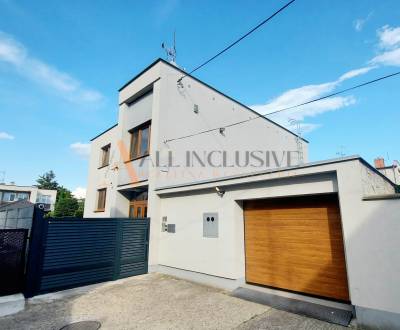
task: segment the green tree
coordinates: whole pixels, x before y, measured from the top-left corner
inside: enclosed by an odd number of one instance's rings
[[[76,211],[75,212],[74,216],[78,218],[83,218],[84,210],[84,206],[85,200],[83,199],[78,199],[78,207]]]
[[[53,216],[57,217],[61,217],[74,216],[79,207],[78,200],[74,197],[73,197],[71,193],[68,189],[64,188],[60,190],[60,195],[55,205],[55,210],[54,208]]]
[[[39,177],[36,181],[37,183],[37,187],[41,189],[49,189],[54,190],[58,189],[59,185],[57,181],[55,179],[56,176],[52,170],[51,170],[40,176]]]
[[[55,178],[56,178],[55,173],[51,170],[40,176],[36,181],[38,188],[42,189],[46,189],[57,190],[57,194],[54,211],[47,216],[62,217],[72,216],[79,217],[83,217],[84,201],[77,200],[68,189],[58,183]]]

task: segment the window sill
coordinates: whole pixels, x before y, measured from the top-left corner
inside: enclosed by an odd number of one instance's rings
[[[124,163],[128,163],[133,161],[141,159],[149,156],[149,153],[145,154],[145,155],[134,158],[132,158],[126,161],[124,161]]]
[[[96,213],[105,212],[105,209],[98,209],[93,211]]]

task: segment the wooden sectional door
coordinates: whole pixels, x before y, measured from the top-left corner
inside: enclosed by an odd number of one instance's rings
[[[246,273],[246,282],[274,287],[314,295],[348,301],[349,299],[340,214],[337,195],[312,196],[278,199],[244,201]]]

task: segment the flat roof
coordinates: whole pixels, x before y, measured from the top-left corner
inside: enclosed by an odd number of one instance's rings
[[[215,92],[225,97],[243,107],[260,117],[269,122],[275,125],[297,137],[303,140],[304,142],[309,143],[309,141],[296,134],[288,129],[284,127],[272,120],[262,115],[244,104],[233,98],[229,96],[215,88],[199,79],[191,75],[185,71],[176,66],[175,66],[161,58],[160,57],[143,70],[132,78],[118,90],[119,92],[122,90],[158,63],[161,62],[180,72],[186,76],[191,78],[205,86],[209,88]]]
[[[287,167],[277,168],[254,172],[246,173],[218,178],[205,180],[197,181],[193,183],[187,183],[167,186],[155,188],[154,190],[157,191],[187,187],[220,182],[243,178],[258,176],[266,174],[288,171],[290,170],[306,168],[324,165],[344,162],[357,160],[364,164],[367,167],[383,178],[393,186],[395,185],[390,180],[361,157],[358,155],[349,156],[320,161],[311,162],[300,165]]]

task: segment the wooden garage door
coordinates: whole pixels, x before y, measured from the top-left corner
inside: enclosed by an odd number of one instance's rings
[[[275,287],[314,295],[344,300],[349,300],[340,215],[336,194],[305,197],[248,201],[244,203],[246,265],[246,281],[252,283]]]

